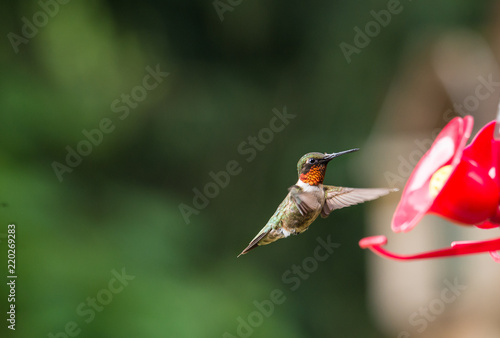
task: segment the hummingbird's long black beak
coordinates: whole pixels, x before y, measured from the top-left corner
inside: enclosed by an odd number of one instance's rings
[[[327,154],[323,159],[324,162],[328,162],[334,158],[335,158],[344,154],[354,152],[359,150],[359,148],[355,148],[353,149],[352,149],[336,153]]]

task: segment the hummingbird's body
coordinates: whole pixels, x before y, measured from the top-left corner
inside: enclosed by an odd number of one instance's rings
[[[298,234],[305,231],[309,226],[319,215],[322,207],[325,201],[325,193],[321,186],[313,186],[307,190],[311,192],[320,207],[304,215],[301,214],[295,202],[291,190],[278,207],[274,214],[269,220],[263,231],[269,230],[268,234],[261,239],[259,245],[263,245],[271,243],[283,237],[287,237],[291,234]],[[294,185],[295,189],[299,190],[298,185]]]
[[[299,160],[297,167],[299,178],[296,184],[289,188],[289,193],[278,207],[276,211],[264,227],[243,251],[240,255],[244,254],[258,246],[269,244],[279,239],[304,232],[318,216],[327,217],[333,210],[375,199],[394,190],[388,189],[358,189],[323,185],[323,180],[325,175],[327,163],[333,158],[349,152],[357,151],[359,149],[353,149],[344,152],[328,154],[316,153],[308,153]]]

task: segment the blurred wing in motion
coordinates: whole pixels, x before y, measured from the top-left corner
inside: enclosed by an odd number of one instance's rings
[[[329,186],[324,186],[326,200],[322,210],[321,215],[324,219],[326,217],[334,210],[354,205],[379,198],[380,197],[386,195],[390,192],[397,191],[397,189],[378,188],[370,189],[364,189]]]
[[[321,207],[320,203],[315,195],[311,193],[305,191],[297,185],[290,187],[289,189],[292,199],[295,203],[302,216],[304,216],[313,210],[317,210]]]

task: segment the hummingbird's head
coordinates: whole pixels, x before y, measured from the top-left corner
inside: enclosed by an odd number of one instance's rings
[[[304,155],[298,162],[297,167],[299,178],[301,181],[310,185],[318,185],[323,183],[327,165],[330,160],[341,155],[359,150],[359,148],[349,150],[331,154],[325,153],[314,152]]]

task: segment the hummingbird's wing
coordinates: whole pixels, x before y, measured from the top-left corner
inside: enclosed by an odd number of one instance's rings
[[[321,215],[324,219],[334,210],[354,205],[375,199],[388,194],[390,192],[397,191],[397,189],[378,188],[368,189],[349,188],[345,187],[328,186],[324,186],[326,200],[322,209]]]
[[[302,216],[304,216],[313,210],[318,210],[321,206],[317,196],[312,193],[305,191],[300,187],[296,185],[289,188],[290,194],[298,209]]]

